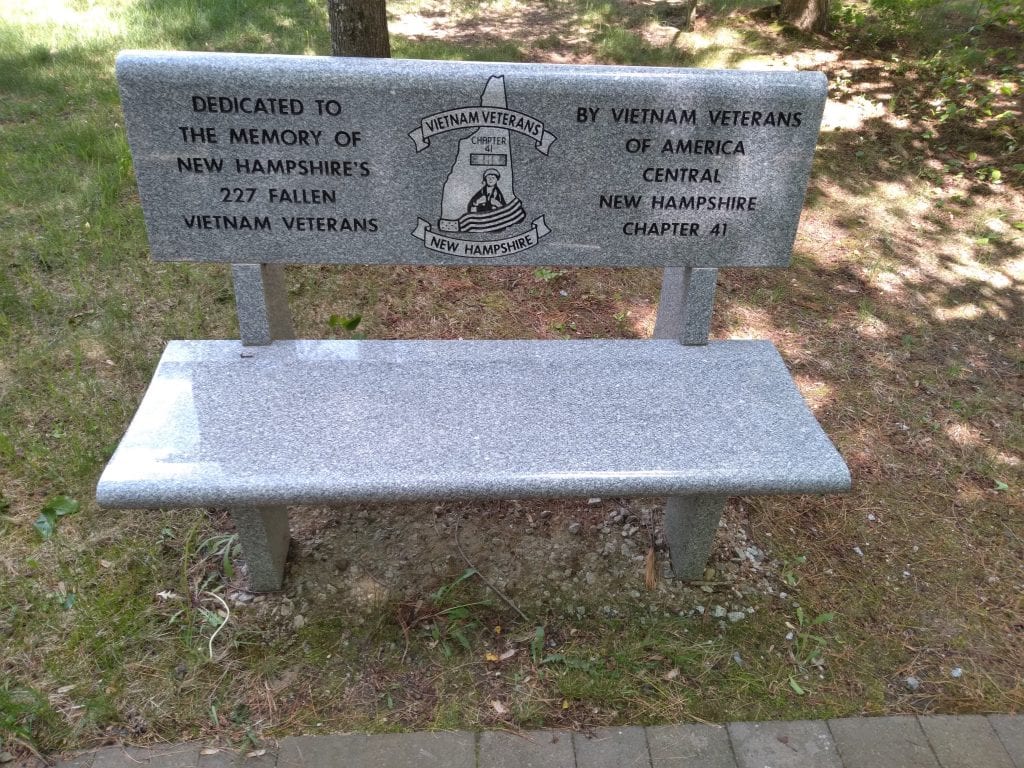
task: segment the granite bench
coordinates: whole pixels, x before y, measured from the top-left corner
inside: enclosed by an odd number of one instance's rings
[[[287,505],[480,498],[667,496],[665,531],[676,576],[700,578],[728,495],[824,493],[848,489],[848,469],[804,402],[778,352],[769,341],[707,341],[718,267],[783,267],[789,260],[824,102],[824,78],[814,73],[748,73],[658,69],[427,62],[126,51],[118,58],[117,73],[153,259],[231,263],[241,339],[170,341],[140,406],[98,483],[97,500],[105,508],[228,507],[233,513],[254,591],[280,589],[289,543]],[[282,269],[300,263],[360,264],[637,266],[665,268],[654,338],[642,340],[295,340]]]

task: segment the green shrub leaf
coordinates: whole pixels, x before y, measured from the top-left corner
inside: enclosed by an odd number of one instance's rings
[[[33,525],[43,540],[45,541],[50,539],[55,531],[56,525],[56,515],[52,513],[48,513],[44,510],[36,520]]]
[[[55,513],[56,517],[61,517],[74,514],[78,512],[80,508],[80,503],[76,500],[66,496],[60,495],[53,498],[44,506],[43,511],[51,510]]]
[[[81,504],[76,500],[66,496],[60,495],[50,499],[42,509],[39,516],[34,523],[34,527],[44,541],[49,540],[55,534],[58,518],[78,513]]]

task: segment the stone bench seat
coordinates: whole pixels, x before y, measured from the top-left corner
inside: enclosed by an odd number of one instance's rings
[[[238,341],[174,341],[169,344],[135,418],[99,482],[97,498],[101,506],[139,508],[228,507],[426,499],[765,494],[842,491],[850,486],[849,470],[804,403],[775,347],[768,341],[725,341],[686,347],[673,340],[471,341],[327,341],[276,341],[267,346],[245,347]]]

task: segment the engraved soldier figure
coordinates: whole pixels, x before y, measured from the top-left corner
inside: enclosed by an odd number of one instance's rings
[[[497,184],[501,174],[493,168],[486,170],[483,174],[484,186],[471,198],[467,209],[468,213],[484,213],[493,211],[506,205],[503,194]]]

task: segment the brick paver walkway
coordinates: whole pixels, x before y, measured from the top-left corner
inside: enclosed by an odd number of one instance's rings
[[[149,748],[112,747],[81,753],[58,762],[59,768],[815,768],[1024,768],[1024,716],[944,716],[938,715],[747,723],[612,728],[583,733],[558,731],[504,732],[426,732],[374,735],[358,734],[288,737],[273,747],[248,755],[208,748],[197,742]]]

